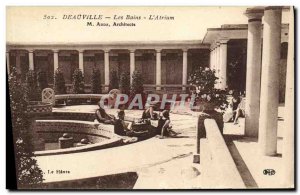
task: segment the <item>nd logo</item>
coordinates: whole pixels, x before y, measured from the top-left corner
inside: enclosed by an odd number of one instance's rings
[[[274,169],[267,169],[263,170],[263,172],[264,175],[268,175],[271,176],[276,174],[274,173],[276,173]]]

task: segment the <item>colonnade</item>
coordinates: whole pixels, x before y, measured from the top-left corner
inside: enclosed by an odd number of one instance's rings
[[[227,87],[227,44],[229,40],[230,39],[223,38],[218,40],[217,40],[211,45],[210,54],[210,68],[214,70],[215,70],[216,77],[218,77],[217,83],[216,83],[215,87],[221,89],[226,89]]]
[[[156,85],[158,85],[155,90],[161,90],[161,88],[159,85],[163,84],[162,83],[162,78],[161,71],[162,73],[161,57],[161,53],[163,49],[155,49],[156,61]],[[110,61],[110,49],[105,49],[104,51],[103,49],[104,57],[104,83],[105,85],[109,85],[109,80],[110,64],[109,59]],[[187,84],[188,72],[187,73],[188,65],[188,49],[182,49],[182,54],[183,58],[182,65],[182,85],[186,85]],[[130,49],[129,52],[130,60],[129,64],[130,64],[130,73],[131,83],[132,81],[132,75],[136,68],[135,63],[135,51],[138,49]],[[78,58],[79,70],[80,68],[83,72],[84,70],[84,51],[87,51],[83,49],[77,49],[78,53]],[[53,54],[54,72],[59,66],[59,49],[52,49]],[[37,50],[27,50],[28,52],[29,64],[29,70],[34,70],[34,52]],[[11,51],[7,51],[6,56],[7,60],[7,64],[9,64],[9,52]],[[8,70],[9,72],[9,68],[8,66]],[[185,87],[183,87],[184,91]]]

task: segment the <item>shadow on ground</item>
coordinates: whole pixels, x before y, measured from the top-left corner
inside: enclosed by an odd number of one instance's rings
[[[244,142],[254,142],[258,140],[256,139],[240,139],[243,137],[240,135],[228,135],[224,136],[226,143],[227,146],[235,163],[241,177],[244,183],[247,188],[258,188],[258,186],[251,173],[235,145],[233,142],[233,140],[238,140]]]

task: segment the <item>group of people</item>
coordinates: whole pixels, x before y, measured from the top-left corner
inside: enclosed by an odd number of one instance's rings
[[[132,130],[132,125],[133,123],[129,121],[125,121],[125,113],[124,109],[121,108],[117,113],[116,117],[107,113],[106,110],[99,105],[99,106],[95,113],[96,119],[99,123],[109,124],[114,125],[114,133],[120,136],[138,137],[144,135],[149,132],[147,130],[141,131],[136,131]],[[168,110],[164,110],[159,114],[155,112],[154,113],[154,109],[152,105],[148,106],[143,112],[142,115],[141,120],[157,120],[158,122],[157,126],[155,130],[156,134],[161,138],[165,138],[167,136],[175,136],[178,134],[172,130],[171,122]]]

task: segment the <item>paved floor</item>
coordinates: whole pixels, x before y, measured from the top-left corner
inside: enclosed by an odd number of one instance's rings
[[[198,188],[211,185],[209,182],[196,182],[204,175],[209,179],[209,173],[205,173],[206,168],[202,171],[201,166],[193,163],[193,154],[196,149],[196,122],[197,118],[193,116],[174,114],[170,114],[174,131],[181,133],[177,138],[160,139],[155,137],[148,140],[128,145],[103,150],[86,152],[73,154],[46,156],[37,157],[38,164],[45,173],[45,182],[69,180],[119,173],[131,171],[137,172],[139,176],[135,188]],[[97,106],[69,106],[58,109],[54,108],[53,112],[89,112],[93,113]],[[126,111],[126,115],[133,117],[140,117],[143,111]],[[53,171],[60,170],[69,171],[69,174],[49,174]],[[206,165],[210,165],[209,160],[209,149],[202,153],[208,157],[207,161],[202,157]],[[108,113],[115,114],[117,110],[108,110]],[[202,173],[200,175],[196,174],[198,171]]]
[[[218,175],[213,171],[210,155],[210,151],[206,148],[207,142],[205,139],[201,141],[202,147],[201,165],[192,163],[195,146],[195,132],[196,117],[189,115],[171,114],[170,115],[174,130],[181,133],[181,137],[177,138],[159,139],[155,137],[145,141],[125,146],[113,148],[105,150],[95,151],[73,154],[39,157],[37,159],[40,166],[45,173],[46,182],[57,181],[119,173],[129,171],[134,171],[138,173],[139,177],[134,188],[216,188],[221,185],[222,181],[218,181]],[[246,186],[250,188],[278,188],[283,187],[280,182],[282,178],[282,174],[284,169],[281,156],[282,147],[283,113],[283,106],[279,107],[278,136],[278,156],[270,157],[259,155],[259,150],[257,140],[238,137],[244,134],[244,119],[240,118],[238,126],[231,123],[226,123],[224,127],[224,134],[237,135],[234,139],[227,139],[227,144]],[[54,112],[88,112],[93,113],[98,106],[86,105],[84,106],[71,106],[60,108],[54,108]],[[57,169],[70,171],[70,174],[48,174],[47,170],[57,170]],[[141,111],[126,111],[126,115],[134,117],[141,117]],[[263,175],[263,169],[274,169],[277,173],[273,176]],[[109,110],[108,113],[115,115],[117,110]]]
[[[247,187],[252,188],[258,187],[261,188],[280,188],[284,187],[282,184],[284,174],[284,170],[282,157],[282,145],[284,125],[284,107],[280,105],[279,109],[278,120],[278,143],[277,147],[278,155],[270,157],[271,156],[265,156],[260,153],[258,141],[255,139],[248,138],[244,138],[237,136],[232,138],[227,141],[228,147],[234,159]],[[233,123],[225,123],[224,130],[224,134],[233,135],[244,135],[244,124],[245,120],[243,118],[239,120],[239,125],[233,125]],[[265,169],[273,169],[277,172],[272,176],[262,174]]]

